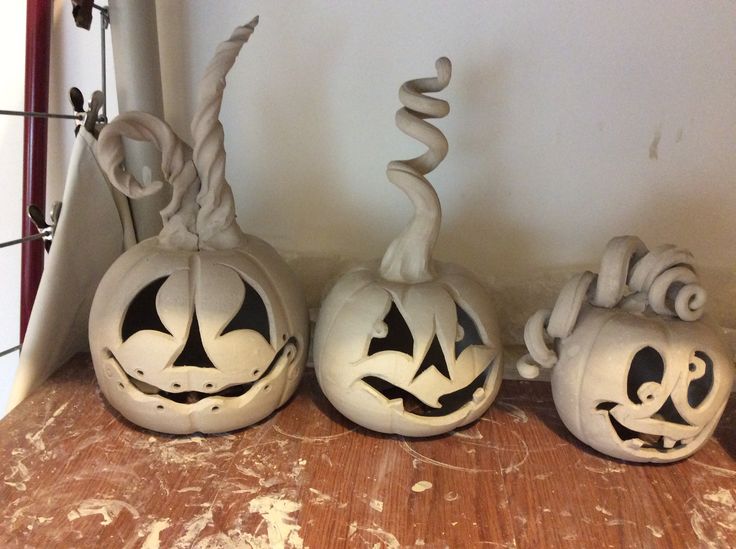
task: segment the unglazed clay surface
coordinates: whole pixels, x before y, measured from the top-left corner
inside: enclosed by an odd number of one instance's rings
[[[526,324],[525,338],[530,354],[519,360],[518,371],[526,378],[536,377],[540,368],[552,368],[552,391],[557,410],[568,429],[583,442],[610,456],[637,462],[671,462],[690,456],[705,443],[715,428],[726,404],[733,382],[733,364],[730,352],[714,324],[702,316],[707,294],[698,284],[690,253],[671,246],[662,246],[650,251],[636,237],[619,237],[609,241],[598,276],[588,271],[573,277],[563,289],[553,309],[538,311]],[[549,339],[554,342],[553,348],[546,346]]]
[[[172,201],[161,213],[164,225],[159,236],[144,241],[121,256],[106,273],[97,291],[90,316],[90,345],[98,381],[108,401],[128,419],[144,427],[168,433],[219,432],[245,427],[269,415],[293,394],[303,371],[308,340],[308,320],[304,297],[291,271],[271,246],[256,237],[243,234],[236,222],[232,192],[225,178],[224,134],[218,118],[227,73],[257,24],[257,20],[236,29],[230,39],[220,45],[200,84],[198,107],[192,123],[193,149],[183,142],[166,123],[147,113],[124,113],[108,125],[99,136],[100,163],[114,185],[133,198],[157,192],[163,181],[143,186],[125,170],[121,136],[153,142],[162,152],[163,176],[173,189]]]
[[[400,88],[400,99],[405,106],[396,113],[398,128],[428,146],[426,154],[410,160],[390,162],[387,171],[388,178],[408,195],[414,206],[414,216],[409,225],[390,245],[380,264],[361,267],[343,276],[332,289],[321,308],[315,335],[315,365],[320,386],[332,404],[352,421],[376,431],[413,436],[437,435],[474,421],[488,408],[498,392],[501,379],[501,344],[493,306],[487,291],[467,272],[455,266],[434,261],[431,254],[439,232],[441,212],[437,193],[424,175],[435,168],[446,155],[448,146],[443,133],[423,119],[443,117],[450,111],[445,101],[423,95],[443,90],[450,81],[451,65],[447,58],[437,60],[437,77],[409,81]]]

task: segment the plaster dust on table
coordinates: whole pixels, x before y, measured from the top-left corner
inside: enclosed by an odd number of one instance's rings
[[[78,504],[75,508],[68,512],[67,518],[70,522],[79,519],[83,517],[97,514],[101,515],[101,519],[100,524],[104,526],[111,524],[122,511],[127,510],[136,520],[140,515],[136,508],[126,502],[120,500],[104,499],[87,499]]]
[[[369,506],[374,510],[379,512],[383,512],[383,508],[384,506],[383,501],[375,499],[371,499]]]
[[[352,521],[349,525],[347,540],[355,542],[355,537],[359,537],[364,541],[366,545],[371,545],[371,541],[363,538],[362,534],[364,533],[377,539],[380,542],[372,545],[374,547],[383,545],[386,549],[400,549],[402,546],[394,534],[388,532],[374,524],[371,526],[358,526],[356,521]]]
[[[176,549],[189,549],[193,544],[199,535],[213,520],[213,509],[212,505],[208,505],[208,509],[201,514],[191,519],[185,526],[185,530],[184,535],[177,540],[173,546]]]
[[[433,485],[431,482],[424,480],[415,483],[411,488],[412,492],[420,493],[430,489]]]
[[[210,437],[192,436],[169,440],[163,437],[159,438],[151,436],[146,439],[138,438],[132,442],[132,447],[137,450],[148,450],[152,458],[160,462],[173,465],[191,465],[214,466],[212,462],[215,457],[227,458],[235,455],[230,451],[238,440],[232,435],[217,437]]]
[[[398,441],[400,448],[412,457],[415,461],[418,460],[426,464],[457,471],[460,471],[470,473],[490,473],[496,471],[496,469],[472,468],[459,466],[440,461],[426,456],[422,454],[410,446],[409,442],[403,437],[399,437]],[[417,469],[415,462],[413,461],[414,469]]]
[[[514,423],[528,423],[528,417],[526,413],[522,409],[515,405],[501,400],[496,402],[496,406],[500,407],[503,411],[512,416]]]
[[[524,453],[523,457],[517,462],[507,466],[501,469],[504,474],[508,474],[512,472],[516,472],[520,470],[521,466],[527,461],[530,455],[529,447],[522,437],[515,431],[511,431],[511,434],[514,435],[521,444],[522,448],[523,446]]]
[[[459,430],[452,431],[451,436],[460,438],[465,439],[477,440],[481,440],[484,438],[477,425],[473,425],[472,427],[466,428]]]
[[[706,493],[699,497],[694,495],[686,503],[695,502],[689,510],[691,528],[696,535],[699,541],[708,547],[732,547],[736,542],[736,501],[731,491],[725,488],[720,488],[714,491]]]
[[[50,418],[47,419],[40,429],[33,433],[28,433],[25,437],[34,447],[38,451],[45,451],[45,444],[42,438],[44,431],[54,423],[56,419],[65,409],[69,405],[69,400],[57,408]]]
[[[273,426],[273,430],[285,437],[308,443],[318,443],[322,444],[331,442],[333,440],[346,436],[355,431],[356,431],[357,427],[353,427],[342,432],[330,435],[309,436],[287,432],[282,428],[275,424]]]
[[[699,461],[694,458],[690,458],[688,461],[689,463],[698,465],[707,469],[712,473],[718,476],[731,477],[736,476],[736,470],[733,470],[721,467],[715,466]]]
[[[255,498],[249,502],[249,512],[260,514],[265,522],[267,529],[267,539],[270,547],[274,549],[282,549],[289,546],[298,549],[303,548],[303,540],[299,533],[301,526],[297,524],[295,518],[290,515],[297,512],[301,507],[300,503],[287,499],[280,495],[274,496],[263,496]]]
[[[23,464],[22,460],[25,457],[21,456],[15,464],[10,466],[10,472],[4,478],[4,483],[20,491],[26,491],[27,488],[25,483],[32,477],[27,467]]]
[[[167,518],[153,521],[148,527],[148,533],[141,546],[140,549],[160,549],[160,543],[159,536],[161,532],[171,526],[171,520]],[[141,537],[145,532],[140,533]]]

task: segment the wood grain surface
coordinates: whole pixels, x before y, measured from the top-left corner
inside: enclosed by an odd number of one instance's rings
[[[106,405],[97,387],[89,357],[79,355],[0,423],[0,462],[2,466],[0,547],[206,548],[467,547],[637,547],[736,547],[736,407],[732,401],[713,439],[691,459],[672,465],[635,465],[609,459],[581,445],[564,429],[555,412],[548,383],[505,381],[498,399],[481,421],[447,436],[420,440],[372,434],[342,419],[321,395],[312,372],[308,373],[296,397],[284,408],[252,428],[224,435],[178,437],[161,435],[132,426]]]

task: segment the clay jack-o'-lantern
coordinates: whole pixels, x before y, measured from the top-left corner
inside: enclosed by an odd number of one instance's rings
[[[698,284],[690,253],[671,246],[663,246],[650,251],[636,237],[618,237],[610,241],[603,258],[599,275],[586,271],[572,278],[563,289],[553,309],[539,311],[528,320],[525,330],[525,340],[530,354],[519,360],[518,369],[522,376],[532,378],[538,375],[540,367],[553,368],[551,381],[554,401],[562,421],[578,439],[606,455],[637,462],[672,462],[689,456],[707,442],[725,407],[733,383],[733,363],[729,349],[720,336],[716,326],[702,316],[707,294]]]
[[[161,213],[165,225],[160,234],[131,248],[112,265],[97,289],[90,316],[90,345],[97,378],[107,400],[128,419],[143,427],[169,433],[220,432],[245,427],[269,415],[292,395],[302,374],[308,339],[308,325],[305,299],[291,271],[271,246],[254,236],[243,234],[236,222],[231,189],[225,179],[224,134],[218,118],[227,73],[257,24],[256,20],[235,30],[230,39],[220,45],[200,84],[198,104],[192,125],[193,151],[164,122],[148,114],[136,112],[122,114],[102,131],[99,142],[99,159],[113,184],[132,198],[151,193],[161,188],[161,181],[144,187],[125,171],[121,136],[153,142],[162,152],[164,176],[174,189],[171,203]]]
[[[501,346],[493,306],[485,289],[460,267],[433,261],[432,251],[439,232],[440,206],[436,192],[424,176],[441,162],[447,152],[447,141],[441,132],[423,119],[443,117],[450,111],[445,101],[423,95],[443,90],[449,82],[452,66],[447,58],[437,60],[438,77],[406,82],[400,89],[400,99],[405,106],[396,113],[398,128],[428,146],[427,153],[411,160],[390,162],[387,171],[388,178],[408,195],[415,208],[414,218],[405,230],[389,247],[379,267],[372,265],[353,270],[340,279],[324,301],[317,324],[315,338],[315,365],[320,386],[332,404],[352,421],[376,431],[414,436],[437,435],[474,421],[488,408],[498,391],[501,379]]]

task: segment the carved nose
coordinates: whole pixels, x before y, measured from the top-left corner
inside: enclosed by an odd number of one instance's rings
[[[205,351],[200,332],[197,316],[195,310],[185,345],[178,357],[174,360],[173,367],[188,366],[192,366],[204,368],[213,368],[215,367]]]
[[[451,379],[442,348],[435,333],[431,344],[420,366],[417,370],[412,380],[416,379],[420,374],[431,367],[435,367],[438,372],[448,379]]]

